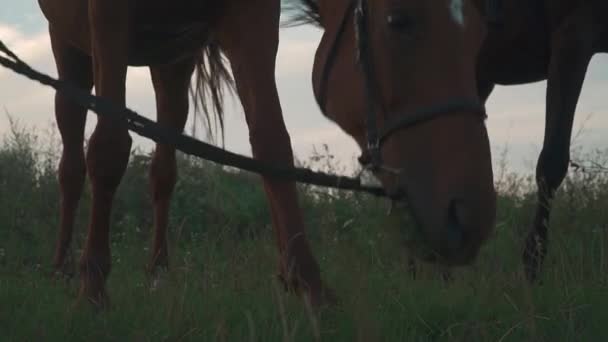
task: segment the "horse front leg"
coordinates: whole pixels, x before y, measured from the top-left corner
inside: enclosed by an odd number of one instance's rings
[[[239,96],[244,109],[249,130],[249,136],[254,158],[278,165],[294,166],[291,142],[282,115],[275,79],[275,64],[278,45],[280,1],[274,0],[265,1],[234,1],[220,24],[220,44],[230,61]],[[313,255],[305,233],[301,209],[298,202],[296,186],[294,182],[283,181],[263,176],[263,183],[271,211],[271,216],[280,255],[279,268],[281,277],[288,289],[305,294],[314,306],[335,302],[334,294],[322,284],[319,267]]]
[[[547,109],[543,147],[538,160],[536,175],[538,190],[537,207],[532,229],[527,237],[523,254],[523,261],[526,278],[532,282],[536,280],[547,252],[548,236],[548,225],[551,209],[551,202],[556,191],[565,177],[568,168],[570,157],[570,143],[575,111],[589,62],[593,54],[592,49],[593,36],[592,29],[582,13],[577,13],[568,20],[553,34],[551,44],[552,51],[548,77],[546,105]]]
[[[74,266],[66,262],[71,243],[76,212],[83,190],[86,172],[85,159],[83,144],[87,110],[73,101],[62,92],[57,92],[55,96],[55,115],[63,146],[61,160],[59,165],[58,176],[61,197],[60,204],[60,220],[59,233],[53,263],[56,274],[61,275],[72,276]],[[91,58],[84,53],[71,46],[54,32],[53,28],[49,28],[52,48],[59,78],[64,81],[70,82],[84,90],[90,92],[93,85],[93,75]]]
[[[105,284],[111,265],[109,238],[110,220],[113,198],[127,166],[131,144],[131,140],[125,121],[100,116],[93,134],[90,140],[86,158],[87,168],[92,188],[92,209],[87,240],[80,261],[80,275],[81,281],[80,296],[99,306],[104,306],[107,302]],[[120,106],[125,106],[125,85],[128,57],[128,2],[120,0],[89,0],[89,20],[91,31],[91,45],[93,61],[94,79],[96,94],[109,100]]]

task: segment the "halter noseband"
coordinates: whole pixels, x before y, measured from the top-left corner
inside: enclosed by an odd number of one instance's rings
[[[377,126],[377,120],[376,105],[382,103],[378,99],[376,81],[369,44],[367,0],[352,0],[349,5],[340,25],[328,55],[327,61],[324,67],[319,92],[319,105],[325,111],[327,85],[330,71],[336,58],[338,42],[344,33],[349,17],[349,13],[353,12],[356,43],[357,49],[357,61],[361,68],[364,81],[366,100],[366,111],[367,147],[358,161],[366,168],[375,171],[386,169],[383,165],[381,155],[381,148],[384,141],[392,134],[399,130],[412,127],[445,115],[461,112],[469,112],[478,114],[485,119],[486,115],[485,108],[477,99],[465,98],[456,98],[438,105],[418,109],[400,116],[396,116],[388,120],[383,127],[379,130]]]

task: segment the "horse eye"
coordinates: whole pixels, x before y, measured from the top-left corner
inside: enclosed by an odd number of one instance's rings
[[[402,13],[392,13],[387,16],[387,20],[388,26],[392,29],[402,31],[409,30],[413,27],[413,22],[410,17],[406,14]]]

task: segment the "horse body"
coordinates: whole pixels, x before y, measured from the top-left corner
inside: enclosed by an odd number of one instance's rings
[[[552,198],[566,175],[570,159],[570,142],[575,111],[589,63],[596,53],[608,52],[608,21],[604,18],[608,12],[608,2],[601,0],[502,0],[502,19],[498,26],[490,26],[487,37],[480,52],[478,62],[478,84],[480,97],[484,100],[490,95],[495,84],[512,85],[547,80],[546,117],[543,147],[537,163],[538,204],[532,229],[527,238],[523,258],[526,274],[529,280],[535,280],[547,251],[547,230]],[[474,0],[479,9],[484,10],[485,0]]]
[[[549,48],[547,38],[546,18],[541,1],[519,0],[503,1],[500,26],[496,29],[490,28],[479,57],[479,72],[497,84],[506,85],[526,83],[539,81],[546,78],[549,58]]]
[[[606,4],[601,0],[583,1],[577,0],[555,1],[531,0],[517,0],[503,1],[500,26],[491,26],[479,56],[479,72],[483,81],[488,80],[495,84],[506,85],[515,85],[547,80],[551,54],[551,36],[554,30],[558,29],[568,19],[570,15],[587,7],[594,16],[585,16],[594,27],[589,37],[581,37],[582,40],[592,40],[593,52],[608,52],[608,25],[602,16],[607,10]],[[477,6],[483,10],[485,0],[477,0]]]
[[[214,1],[180,1],[180,7],[168,1],[158,1],[128,0],[131,16],[129,20],[130,31],[128,64],[132,66],[144,66],[168,64],[195,54],[202,49],[211,37],[215,19],[221,15],[222,2]],[[87,0],[39,0],[39,5],[55,31],[65,39],[81,50],[91,54],[91,34],[88,17],[89,6]]]

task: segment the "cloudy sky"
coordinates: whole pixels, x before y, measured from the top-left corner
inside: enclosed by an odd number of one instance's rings
[[[358,152],[355,143],[333,124],[322,116],[313,98],[310,78],[313,56],[321,35],[320,31],[312,27],[287,28],[282,31],[277,70],[279,92],[287,126],[298,158],[304,159],[311,154],[313,147],[328,144],[331,150],[344,165],[351,165]],[[489,118],[487,122],[495,161],[499,158],[497,152],[508,146],[508,160],[512,169],[522,172],[531,172],[541,147],[544,122],[545,81],[535,84],[512,87],[499,87],[494,91],[488,104]],[[36,68],[56,76],[45,21],[34,0],[0,0],[0,39]],[[7,112],[24,124],[42,129],[54,127],[53,104],[53,92],[21,77],[0,69],[0,134],[4,134],[8,128]],[[577,112],[575,131],[584,126],[585,133],[576,141],[577,145],[587,149],[607,147],[608,140],[608,59],[603,55],[594,58],[590,67]],[[148,70],[144,68],[131,68],[128,73],[127,96],[128,105],[143,115],[154,118],[154,100]],[[237,100],[231,99],[228,104],[226,146],[230,150],[247,155],[251,155],[241,107]],[[135,137],[135,143],[144,148],[148,148],[152,145],[139,137]],[[88,131],[96,121],[94,115],[89,115]]]

